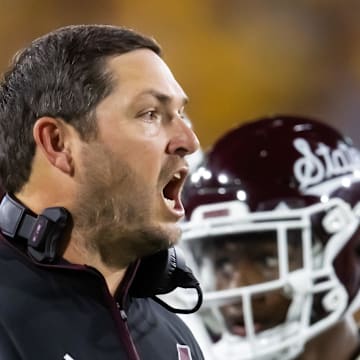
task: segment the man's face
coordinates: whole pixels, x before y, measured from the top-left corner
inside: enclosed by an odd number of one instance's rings
[[[243,287],[268,282],[279,278],[279,266],[276,236],[275,232],[268,232],[264,233],[256,233],[237,235],[226,238],[222,237],[214,240],[208,247],[209,255],[213,264],[216,278],[216,290],[220,290]],[[274,290],[255,295],[252,298],[251,304],[253,312],[255,332],[258,332],[266,330],[282,323],[285,319],[289,307],[290,301],[281,290]],[[241,301],[222,306],[220,310],[224,317],[226,326],[231,333],[241,336],[245,336],[244,315],[242,303]],[[301,246],[290,243],[288,246],[289,260],[289,270],[295,270],[301,266]]]
[[[167,247],[178,240],[180,233],[177,223],[185,214],[180,198],[180,193],[187,170],[187,166],[184,156],[197,150],[199,141],[182,117],[186,100],[185,94],[162,59],[150,50],[141,49],[110,59],[108,66],[114,77],[116,86],[112,93],[100,103],[96,110],[98,133],[96,140],[81,144],[79,155],[82,163],[79,169],[79,189],[78,200],[74,215],[78,233],[83,237],[89,249],[99,252],[105,264],[118,268],[123,267],[136,258]]]

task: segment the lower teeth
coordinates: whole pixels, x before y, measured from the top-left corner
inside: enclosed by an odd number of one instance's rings
[[[175,201],[170,199],[165,198],[165,201],[168,203],[169,207],[174,208],[175,206]]]

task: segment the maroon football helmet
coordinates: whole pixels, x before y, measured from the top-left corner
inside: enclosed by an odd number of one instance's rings
[[[360,288],[359,230],[360,198],[360,153],[352,144],[350,139],[324,123],[304,117],[286,116],[274,116],[253,121],[239,126],[229,131],[216,142],[190,176],[183,191],[183,200],[187,214],[186,220],[183,224],[183,245],[192,257],[204,290],[203,312],[205,321],[213,336],[222,339],[216,343],[222,358],[235,359],[235,354],[241,352],[246,359],[261,358],[265,354],[274,359],[291,358],[301,351],[306,341],[333,325],[346,311]],[[244,258],[251,253],[252,265],[261,257],[264,280],[249,281],[243,286],[227,288],[223,285],[235,272],[234,263],[230,266],[230,260],[223,257]],[[287,300],[284,314],[279,314],[277,323],[270,326],[271,322],[266,315],[257,320],[261,299],[265,304],[266,292],[277,292]],[[241,310],[236,320],[226,320],[226,305],[240,304]],[[259,245],[265,238],[275,246],[271,256],[265,252],[270,250],[268,245]],[[231,255],[224,255],[225,241]],[[263,253],[256,257],[257,246]],[[228,341],[220,346],[222,340]]]

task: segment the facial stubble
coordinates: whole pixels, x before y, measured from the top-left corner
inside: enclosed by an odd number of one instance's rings
[[[153,215],[152,203],[158,189],[150,189],[141,177],[137,175],[127,163],[118,159],[100,143],[92,143],[91,147],[87,146],[82,150],[83,167],[84,171],[80,177],[81,185],[73,215],[77,234],[82,246],[90,253],[99,254],[102,262],[109,267],[123,269],[136,259],[166,248],[180,237],[180,231],[170,230],[151,222]]]

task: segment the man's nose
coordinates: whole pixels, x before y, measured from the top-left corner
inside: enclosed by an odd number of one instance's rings
[[[182,157],[190,154],[194,152],[199,149],[199,141],[190,124],[180,116],[176,116],[172,121],[169,127],[169,131],[170,137],[167,149],[168,154],[176,154]]]

